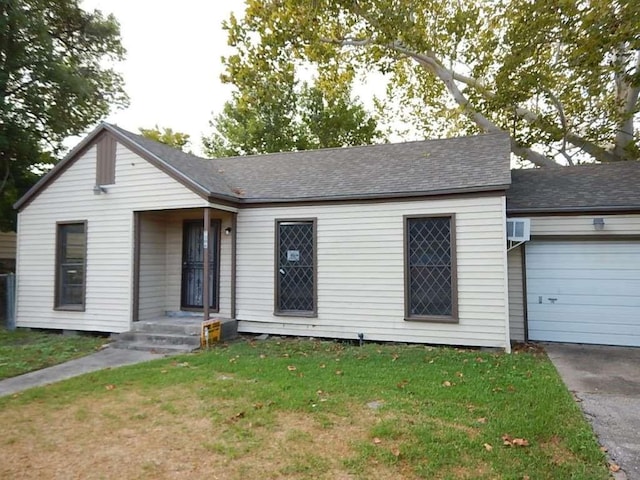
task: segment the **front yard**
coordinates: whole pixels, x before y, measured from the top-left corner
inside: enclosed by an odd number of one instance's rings
[[[94,352],[108,341],[104,338],[86,335],[67,336],[60,333],[50,333],[43,331],[33,331],[26,329],[18,329],[10,332],[0,327],[0,379],[8,378],[68,361]]]
[[[310,340],[270,340],[258,342],[238,342],[206,352],[89,374],[51,386],[0,399],[0,478],[90,478],[333,479],[543,479],[547,478],[608,479],[606,462],[587,423],[544,354],[533,352],[503,354],[445,348],[367,344],[363,347]]]

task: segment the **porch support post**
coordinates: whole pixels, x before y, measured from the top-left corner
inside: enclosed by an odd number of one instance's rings
[[[236,319],[236,257],[237,235],[237,212],[232,212],[231,226],[232,230],[231,231],[232,238],[231,239],[231,286],[230,313],[231,319]]]
[[[141,264],[140,260],[141,238],[141,212],[133,212],[133,270],[132,278],[133,282],[132,295],[132,311],[131,320],[136,323],[139,319],[139,308],[140,286],[140,268]]]
[[[203,304],[203,311],[204,321],[209,320],[210,307],[209,286],[210,260],[209,243],[211,232],[210,209],[205,206],[204,213],[203,246],[203,292],[202,296]]]

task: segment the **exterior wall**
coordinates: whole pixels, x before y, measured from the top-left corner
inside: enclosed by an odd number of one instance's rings
[[[18,277],[17,308],[17,327],[52,328],[119,332],[128,330],[132,315],[133,211],[158,210],[206,206],[206,201],[138,156],[119,144],[117,148],[116,169],[116,184],[107,187],[109,193],[98,195],[93,194],[96,171],[96,146],[91,147],[19,213],[17,273]],[[56,221],[88,221],[87,229],[86,308],[84,312],[54,310],[54,296]]]
[[[509,317],[510,335],[511,341],[523,342],[525,340],[524,303],[524,285],[522,263],[522,247],[518,247],[508,252],[508,277],[509,299]]]
[[[508,312],[505,243],[505,209],[503,196],[471,196],[414,201],[243,209],[238,213],[237,270],[237,315],[240,332],[268,333],[356,339],[360,331],[366,340],[396,341],[503,347],[508,349]],[[459,324],[404,321],[404,286],[403,215],[452,214],[456,214],[456,230],[459,318]],[[274,219],[317,217],[317,237],[318,318],[274,316]]]
[[[531,217],[531,236],[560,235],[566,236],[571,235],[617,235],[632,234],[636,235],[640,234],[640,214],[622,215],[603,215],[596,214],[592,215],[560,216],[549,216]],[[596,231],[593,226],[593,218],[603,218],[605,222],[605,228],[601,231]]]
[[[138,320],[147,320],[164,316],[165,299],[166,239],[167,227],[161,215],[142,213],[140,221],[140,260],[139,309]]]

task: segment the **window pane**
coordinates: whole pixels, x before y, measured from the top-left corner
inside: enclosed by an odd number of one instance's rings
[[[84,285],[85,271],[86,239],[85,226],[82,222],[78,224],[66,224],[58,226],[58,250],[59,252],[57,270],[58,288],[56,299],[56,306],[82,306],[84,303]]]
[[[451,219],[447,217],[436,217],[432,218],[424,218],[408,219],[407,223],[408,233],[409,289],[409,314],[417,316],[451,316],[453,302],[452,279],[451,244]]]
[[[293,311],[314,312],[314,306],[314,262],[313,239],[313,222],[279,222],[278,227],[279,238],[278,255],[278,297],[277,306],[279,311]]]

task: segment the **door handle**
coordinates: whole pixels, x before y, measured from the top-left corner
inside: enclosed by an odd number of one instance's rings
[[[284,276],[285,274],[286,276],[286,273],[284,269],[280,268],[279,271],[280,274]]]
[[[553,298],[549,297],[548,300],[551,302],[549,303],[555,304],[555,303],[557,300],[557,298]]]

